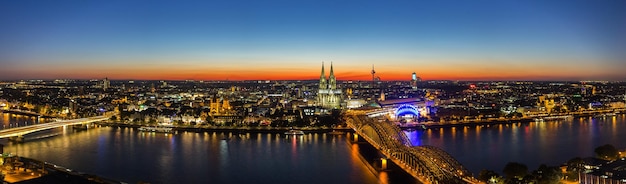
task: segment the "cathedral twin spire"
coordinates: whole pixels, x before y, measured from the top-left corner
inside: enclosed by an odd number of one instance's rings
[[[332,109],[336,109],[341,107],[341,100],[342,98],[341,93],[342,95],[341,89],[337,89],[336,80],[333,69],[332,61],[331,63],[330,70],[330,75],[326,78],[324,67],[324,63],[322,63],[322,68],[320,78],[319,88],[317,96],[317,104],[322,107]]]
[[[330,70],[330,74],[328,79],[327,80],[325,75],[324,68],[324,63],[322,63],[322,67],[320,79],[320,84],[319,88],[322,89],[336,89],[336,79],[334,75],[332,61],[331,63]]]

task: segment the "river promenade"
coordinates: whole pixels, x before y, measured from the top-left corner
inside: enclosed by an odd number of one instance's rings
[[[300,130],[311,133],[324,133],[336,131],[343,132],[351,132],[352,129],[345,127],[333,127],[335,128],[327,127],[282,127],[260,126],[253,127],[251,126],[218,126],[196,125],[169,125],[165,127],[171,127],[175,131],[198,132],[221,132],[244,133],[282,133],[294,129]],[[154,126],[154,125],[137,124],[133,124],[117,122],[107,121],[109,122],[100,122],[94,123],[102,126],[119,127],[123,127],[136,128]]]
[[[583,111],[563,113],[555,113],[551,114],[543,113],[531,114],[521,118],[507,118],[503,117],[499,118],[467,119],[459,121],[432,122],[423,123],[429,128],[437,128],[454,127],[471,126],[494,125],[502,124],[521,123],[526,123],[546,120],[555,119],[579,118],[584,117],[592,117],[596,116],[601,117],[604,115],[609,115],[626,114],[626,108],[620,108],[622,109],[599,110],[587,111]]]
[[[54,164],[30,158],[15,156],[5,156],[3,158],[5,167],[1,167],[0,171],[4,174],[4,181],[10,183],[30,184],[32,183],[61,184],[69,183],[104,184],[118,184],[122,182],[100,177],[92,174],[88,174],[80,172]],[[8,165],[11,167],[6,167]]]

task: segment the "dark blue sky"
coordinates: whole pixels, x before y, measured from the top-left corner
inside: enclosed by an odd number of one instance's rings
[[[94,78],[109,76],[113,78],[219,79],[275,78],[279,75],[265,75],[269,72],[300,73],[304,78],[317,76],[320,63],[334,61],[347,78],[366,78],[372,64],[378,65],[382,79],[407,78],[413,70],[429,79],[555,79],[594,80],[599,79],[626,80],[626,1],[617,0],[609,1],[393,1],[213,1],[186,2],[170,1],[26,1],[0,1],[0,79],[31,78]],[[206,74],[205,70],[213,70],[214,74]]]

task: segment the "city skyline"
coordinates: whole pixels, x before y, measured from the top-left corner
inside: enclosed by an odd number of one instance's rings
[[[36,2],[0,2],[0,23],[5,26],[0,32],[0,80],[35,79],[93,79],[97,78],[147,80],[312,80],[319,78],[320,65],[333,63],[337,80],[371,80],[371,65],[375,65],[377,75],[383,80],[410,80],[412,72],[425,80],[626,80],[625,68],[626,64],[626,40],[625,3],[621,1],[587,2],[581,1],[545,2],[486,2],[482,3],[456,2],[452,5],[445,2],[408,2],[380,3],[357,1],[325,1],[303,2],[278,1],[266,2],[150,2],[130,1],[84,2],[74,1]]]

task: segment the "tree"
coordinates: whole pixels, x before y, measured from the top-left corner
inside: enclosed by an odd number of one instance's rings
[[[184,125],[184,122],[181,120],[176,120],[175,122],[174,120],[174,124],[179,126]]]
[[[153,118],[150,118],[148,124],[152,125],[157,124],[157,120]]]
[[[618,158],[619,157],[619,153],[617,149],[612,145],[611,144],[608,144],[595,148],[594,152],[598,158],[606,160],[614,160]]]
[[[490,179],[494,178],[498,178],[499,176],[499,174],[494,171],[490,170],[487,170],[485,169],[481,171],[480,172],[477,178],[478,180],[489,183]]]
[[[503,172],[504,176],[508,179],[520,179],[524,177],[524,176],[528,174],[528,167],[525,165],[520,163],[514,162],[510,162],[506,164],[503,170]]]
[[[547,166],[543,163],[534,173],[536,179],[538,184],[558,184],[563,175],[561,171],[558,167],[551,167]]]
[[[117,120],[117,116],[113,115],[110,119],[110,120],[115,121]]]
[[[215,124],[212,116],[207,116],[206,119],[206,123],[209,125],[213,126]]]
[[[567,169],[566,167],[565,179],[572,181],[578,180],[579,172],[581,172],[584,170],[583,165],[584,162],[582,158],[578,157],[576,157],[571,159],[566,163]]]

